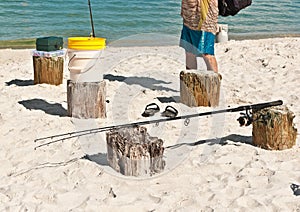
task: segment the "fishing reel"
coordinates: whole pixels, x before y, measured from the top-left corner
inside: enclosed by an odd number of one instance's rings
[[[246,113],[240,113],[241,116],[237,119],[238,123],[239,121],[240,127],[247,126],[251,125],[253,121],[252,112],[248,109],[246,109]]]

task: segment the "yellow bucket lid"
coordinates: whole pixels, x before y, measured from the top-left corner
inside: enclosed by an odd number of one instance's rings
[[[97,50],[104,49],[106,45],[105,41],[107,40],[105,38],[87,37],[71,37],[69,38],[68,39],[68,47],[69,49],[82,50]]]

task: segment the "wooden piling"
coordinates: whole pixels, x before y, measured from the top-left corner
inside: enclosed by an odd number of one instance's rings
[[[106,85],[105,81],[97,82],[76,82],[69,80],[67,82],[67,92],[68,114],[70,117],[87,119],[90,118],[106,118]]]
[[[278,106],[272,107],[256,111],[253,111],[253,129],[252,133],[253,137],[253,144],[259,147],[270,150],[282,150],[292,148],[296,143],[297,130],[294,125],[293,120],[295,116],[286,106]]]
[[[136,127],[128,128],[124,128],[116,130],[111,131],[106,134],[107,147],[107,159],[110,166],[115,170],[126,176],[151,176],[162,171],[165,166],[165,162],[163,158],[164,149],[162,140],[156,137],[151,137],[147,132],[147,127]]]
[[[58,85],[62,84],[63,80],[63,76],[64,58],[62,57],[47,57],[33,56],[34,76],[34,84],[40,84],[45,83],[47,84]]]
[[[190,70],[188,71],[181,71],[180,76],[180,98],[182,103],[188,106],[193,107],[202,106],[215,107],[219,105],[220,90],[221,80],[221,75],[212,71],[200,71]]]

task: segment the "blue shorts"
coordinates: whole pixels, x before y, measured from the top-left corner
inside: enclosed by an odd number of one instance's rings
[[[214,55],[214,50],[215,36],[213,33],[209,32],[193,30],[188,28],[187,26],[183,25],[180,42],[180,47],[182,47],[188,52],[195,54],[196,56],[200,56],[204,54]]]

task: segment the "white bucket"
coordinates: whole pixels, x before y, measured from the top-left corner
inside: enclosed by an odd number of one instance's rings
[[[98,82],[103,80],[103,74],[98,64],[101,54],[102,50],[80,50],[68,49],[68,54],[69,62],[68,66],[70,73],[70,80],[77,82]]]
[[[217,43],[226,42],[228,41],[228,25],[226,24],[219,24],[219,31],[216,36],[216,41]]]

